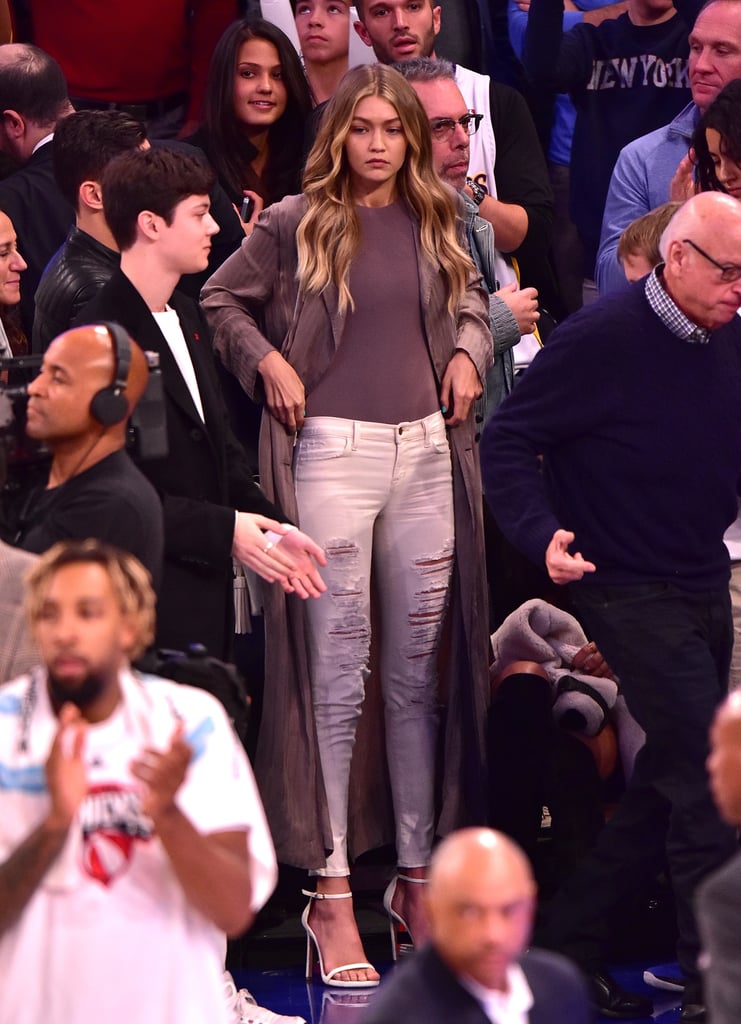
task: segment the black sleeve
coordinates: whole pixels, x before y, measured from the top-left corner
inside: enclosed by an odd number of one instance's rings
[[[229,492],[230,500],[239,511],[252,512],[283,521],[287,521],[279,508],[269,500],[253,477],[245,450],[234,434],[225,408],[225,441]]]
[[[490,108],[497,147],[495,173],[498,199],[523,206],[528,215],[528,229],[525,238],[513,255],[519,263],[521,286],[532,286],[538,288],[540,305],[546,307],[558,320],[566,314],[550,260],[550,254],[553,212],[553,199],[546,162],[530,112],[524,99],[516,90],[492,81],[490,93]]]
[[[56,337],[78,323],[83,310],[90,304],[107,281],[95,275],[89,279],[85,279],[73,295],[68,296],[62,286],[57,294],[49,291],[40,302],[37,290],[31,349],[34,354],[43,354]]]
[[[35,308],[35,314],[33,322],[31,345],[31,353],[36,354],[44,354],[53,339],[68,328],[59,321],[52,318],[37,304]]]
[[[700,12],[706,4],[706,0],[674,0],[674,6],[679,16],[684,22],[687,27],[688,33],[692,31],[696,20]]]
[[[495,170],[497,197],[503,202],[521,205],[528,214],[528,231],[522,246],[539,245],[545,252],[550,244],[553,207],[553,198],[546,164],[533,121],[524,99],[516,90],[492,81],[490,93],[490,107],[497,148]]]
[[[174,494],[158,488],[163,505],[165,534],[165,555],[172,561],[212,568],[222,565],[231,555],[233,543],[236,511],[260,514],[281,521],[285,520],[280,510],[269,501],[252,477],[243,448],[236,439],[227,423],[225,441],[229,505],[221,505],[194,497]],[[148,468],[145,462],[140,468],[146,473]],[[152,478],[150,469],[150,478],[157,487],[157,480]]]
[[[563,34],[563,0],[532,0],[526,28],[523,55],[524,64],[530,78],[536,86],[555,92],[571,92],[586,88],[591,75],[593,53],[589,44],[592,26],[580,25]]]
[[[226,473],[229,502],[236,510],[264,515],[282,521],[284,517],[280,509],[268,499],[255,480],[248,455],[233,429],[228,406],[224,398],[219,375],[217,358],[214,354],[209,364],[210,386],[216,390],[222,412],[222,418],[226,465]],[[211,331],[202,307],[197,305],[201,338],[208,339],[210,345]]]

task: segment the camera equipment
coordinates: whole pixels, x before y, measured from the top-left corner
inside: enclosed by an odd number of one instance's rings
[[[17,357],[0,358],[0,536],[7,541],[12,541],[16,532],[16,524],[27,495],[47,479],[51,455],[45,444],[26,437],[25,428],[27,399],[27,385],[38,372],[42,359],[41,355],[28,355]]]
[[[40,354],[0,359],[0,537],[12,543],[17,536],[19,525],[27,516],[35,493],[46,485],[51,459],[49,448],[42,442],[29,438],[26,433],[27,386],[38,374],[43,358]],[[150,372],[147,387],[132,415],[127,428],[127,449],[136,462],[164,458],[168,455],[167,432],[162,379],[158,352],[144,352]],[[94,395],[91,405],[91,413],[104,427],[120,422],[126,414],[126,399],[122,392],[128,372],[130,353],[128,338],[123,343],[120,336],[126,333],[116,325],[105,325],[116,327],[116,333],[111,332],[116,360],[115,377],[113,384]],[[101,394],[104,398],[101,409]]]
[[[136,461],[165,458],[169,452],[162,376],[159,353],[144,350],[149,370],[149,377],[147,387],[132,414],[127,431],[127,449]]]

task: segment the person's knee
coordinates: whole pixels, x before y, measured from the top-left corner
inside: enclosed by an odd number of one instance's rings
[[[490,680],[493,692],[508,678],[515,675],[528,675],[538,677],[544,680],[548,681],[548,675],[542,665],[534,661],[522,660],[518,660],[510,663],[495,674],[490,674]]]

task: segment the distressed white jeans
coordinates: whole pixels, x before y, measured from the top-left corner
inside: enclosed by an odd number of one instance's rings
[[[314,715],[334,846],[325,868],[315,873],[338,878],[348,874],[347,817],[350,764],[368,671],[370,643],[370,568],[380,597],[380,673],[385,712],[385,737],[394,808],[398,864],[407,868],[428,864],[434,831],[434,770],[438,725],[437,654],[453,568],[454,536],[451,460],[443,415],[436,413],[420,421],[390,425],[328,417],[307,418],[293,458],[300,527],[325,548],[328,564],[322,573],[328,589],[319,599],[307,601]]]

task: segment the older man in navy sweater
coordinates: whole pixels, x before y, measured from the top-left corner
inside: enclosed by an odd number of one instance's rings
[[[585,627],[619,676],[630,709],[647,734],[624,798],[590,857],[556,897],[539,942],[569,953],[591,974],[596,1004],[615,1017],[650,1014],[650,1004],[623,993],[601,969],[602,932],[609,909],[654,873],[668,855],[677,908],[679,961],[686,978],[681,1022],[705,1020],[697,962],[699,944],[691,900],[698,883],[732,854],[736,840],[713,806],[705,775],[708,729],[727,684],[732,635],[728,591],[729,563],[721,537],[737,513],[736,489],[741,475],[741,304],[741,203],[720,193],[703,193],[688,201],[675,216],[662,239],[663,264],[628,292],[608,297],[570,317],[556,332],[486,429],[481,447],[485,492],[500,525],[511,540],[561,584],[568,584]]]

